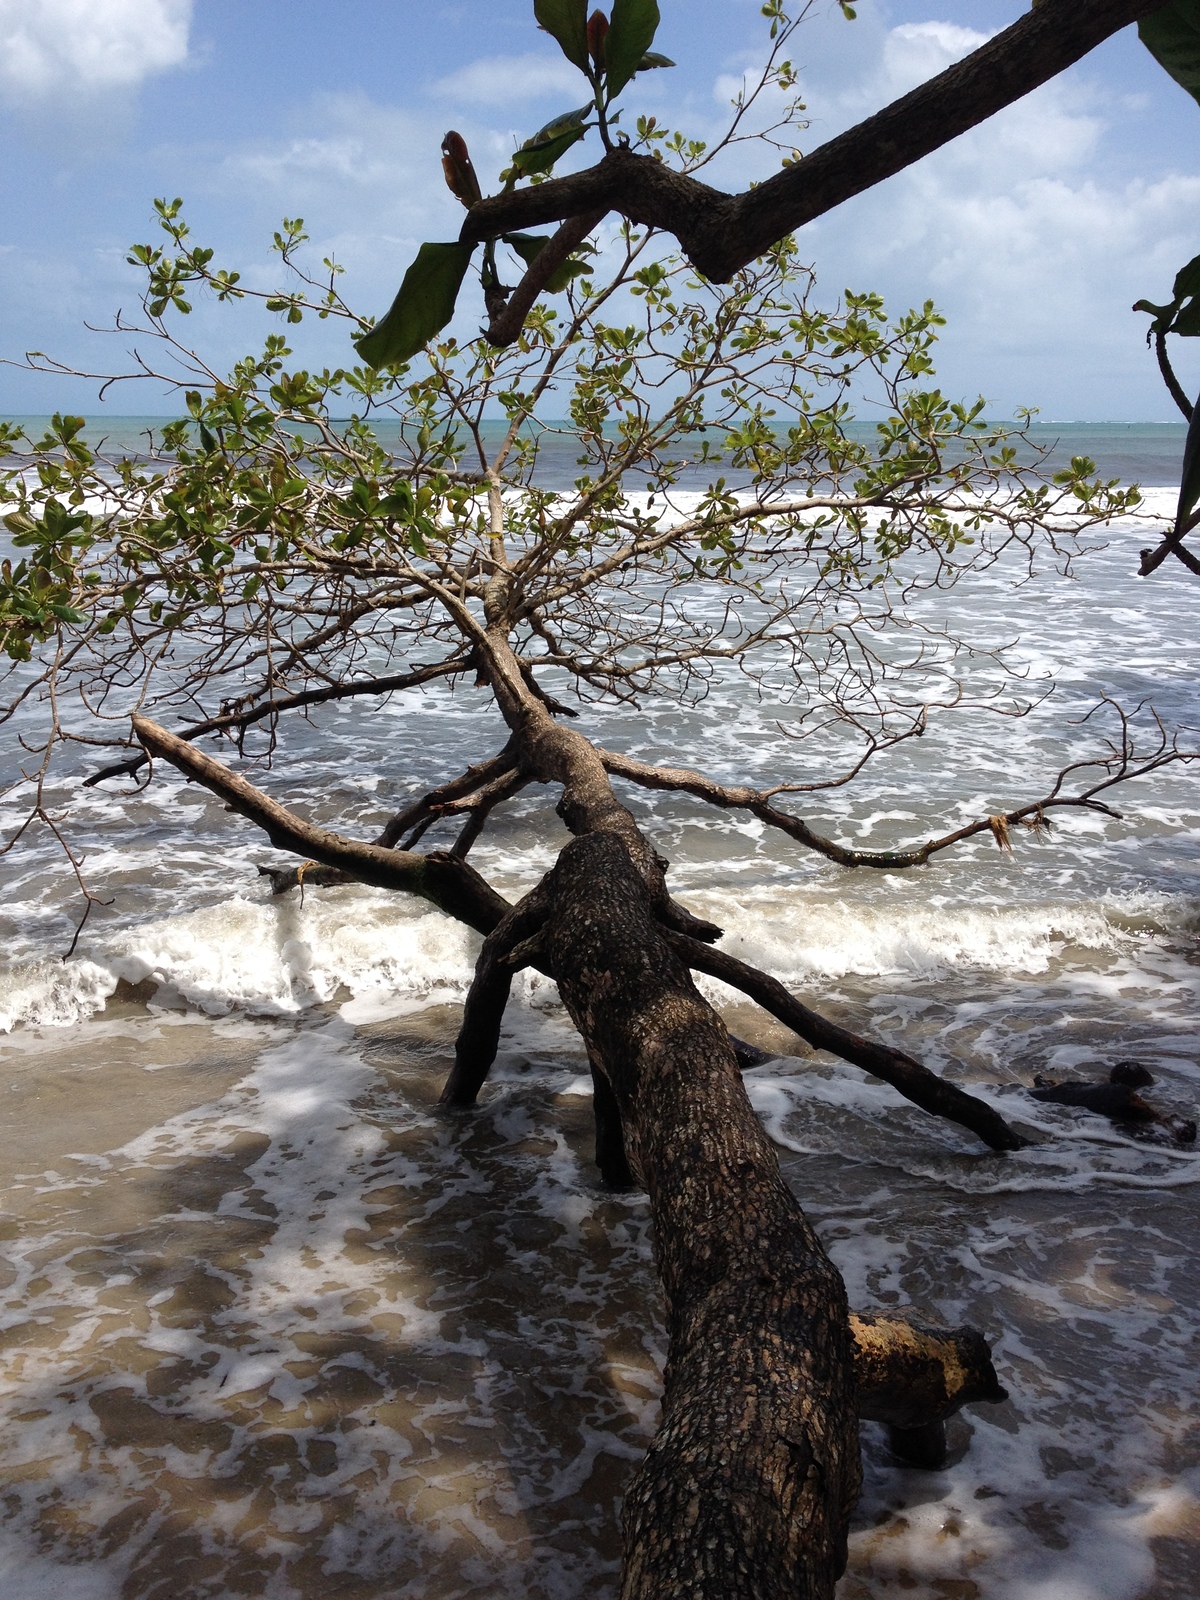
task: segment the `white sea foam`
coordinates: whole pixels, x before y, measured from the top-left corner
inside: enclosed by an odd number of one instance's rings
[[[357,1018],[464,997],[478,949],[479,937],[420,902],[357,887],[274,898],[234,896],[199,909],[129,927],[93,946],[85,958],[38,960],[0,973],[0,1032],[19,1026],[66,1026],[101,1010],[120,982],[152,988],[156,1005],[186,1005],[214,1015],[237,1009],[258,1015],[295,1015],[336,998],[363,1001]],[[897,976],[930,982],[948,974],[1044,975],[1063,960],[1078,960],[1088,952],[1136,954],[1150,937],[1180,937],[1195,918],[1191,899],[1161,895],[1111,896],[1100,902],[999,905],[930,904],[927,895],[899,889],[890,903],[856,903],[809,883],[739,893],[706,891],[686,897],[694,908],[725,927],[724,949],[790,983]],[[529,996],[549,988],[531,976]]]

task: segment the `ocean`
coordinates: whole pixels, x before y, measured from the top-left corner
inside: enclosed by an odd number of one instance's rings
[[[1158,487],[1179,484],[1187,424],[1172,422],[1144,423],[1115,423],[1041,422],[1035,420],[1028,430],[1032,445],[1047,453],[1047,461],[1056,471],[1067,466],[1075,455],[1092,457],[1101,477]],[[106,453],[137,455],[170,418],[162,416],[106,416],[90,417],[83,438]],[[568,486],[576,474],[577,443],[565,422],[560,432],[543,435],[537,479],[551,487]],[[683,490],[704,488],[712,476],[710,468],[685,468],[678,485]],[[31,438],[41,436],[50,417],[15,417]],[[847,433],[869,441],[875,438],[874,423],[866,420],[848,424]],[[382,442],[395,437],[399,430],[386,416],[378,417],[374,426]],[[495,422],[485,425],[485,436],[503,438],[503,425]],[[1031,460],[1034,452],[1021,448],[1018,459]],[[730,482],[738,482],[737,472],[729,471]]]
[[[436,1109],[478,940],[430,909],[368,888],[311,889],[274,900],[258,868],[284,859],[212,797],[160,769],[148,789],[82,787],[91,758],[58,777],[48,801],[103,900],[65,961],[80,908],[70,872],[45,829],[4,857],[0,932],[0,1589],[9,1600],[152,1600],[260,1596],[273,1600],[612,1600],[617,1591],[620,1497],[656,1426],[664,1338],[645,1197],[606,1194],[591,1163],[590,1077],[552,984],[526,973],[515,988],[497,1067],[475,1113]],[[904,1049],[993,1102],[1035,1141],[1001,1158],[849,1066],[811,1051],[718,984],[706,988],[739,1034],[780,1054],[745,1080],[797,1194],[863,1311],[910,1304],[929,1320],[982,1327],[1011,1399],[960,1414],[942,1472],[898,1465],[875,1425],[863,1426],[865,1484],[839,1600],[903,1593],[939,1600],[1191,1600],[1200,1563],[1200,1433],[1196,1421],[1200,1156],[1193,1147],[1135,1141],[1100,1119],[1028,1097],[1035,1073],[1101,1077],[1122,1058],[1148,1064],[1162,1111],[1193,1116],[1200,1098],[1200,764],[1165,768],[1110,797],[1116,814],[1060,811],[1048,836],[1018,829],[1009,855],[987,833],[909,873],[842,869],[744,817],[683,797],[620,789],[666,858],[675,895],[727,929],[725,947],[776,974],[817,1010]],[[922,617],[1013,648],[1027,670],[1029,715],[1002,716],[982,702],[934,717],[927,735],[877,757],[854,784],[789,801],[818,829],[869,849],[915,842],[1045,793],[1062,765],[1094,754],[1117,729],[1106,695],[1153,735],[1152,708],[1200,750],[1195,580],[1176,562],[1140,580],[1136,552],[1169,523],[1182,426],[1045,424],[1061,455],[1091,454],[1103,474],[1149,485],[1143,515],[1113,527],[1069,577],[994,569],[919,602]],[[328,709],[287,730],[286,755],[254,780],[303,814],[367,839],[409,798],[504,743],[482,694],[463,686]],[[847,756],[833,730],[798,743],[793,709],[719,674],[698,704],[584,710],[581,729],[608,747],[746,782],[812,781]],[[531,789],[500,813],[471,858],[507,895],[531,886],[566,839],[548,793]],[[548,482],[571,477],[570,440],[543,462]],[[968,690],[988,687],[984,658],[963,666]],[[118,418],[110,436],[126,446],[144,423]],[[10,727],[2,754],[10,775],[23,756]],[[22,815],[19,791],[2,802],[6,830]]]

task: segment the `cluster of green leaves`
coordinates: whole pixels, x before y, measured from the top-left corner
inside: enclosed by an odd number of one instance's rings
[[[548,637],[576,686],[607,694],[683,682],[703,661],[734,649],[678,600],[667,622],[661,596],[717,582],[769,617],[744,649],[807,635],[807,620],[849,590],[877,590],[901,565],[933,561],[936,574],[953,576],[980,535],[1035,537],[1064,512],[1092,523],[1128,508],[1131,496],[1078,462],[1058,485],[1021,469],[1012,435],[934,388],[932,352],[942,320],[930,304],[891,319],[878,295],[847,292],[834,310],[812,303],[812,275],[789,238],[726,287],[706,284],[679,258],[653,258],[653,237],[628,228],[610,280],[572,302],[568,317],[540,303],[510,352],[447,339],[429,348],[427,369],[310,371],[296,364],[284,333],[274,333],[224,379],[181,385],[185,413],[136,457],[111,458],[84,442],[81,419],[62,418],[38,441],[8,429],[0,485],[15,550],[0,580],[0,646],[12,660],[154,694],[168,680],[183,701],[271,694],[280,682],[341,682],[358,662],[391,672],[409,650],[444,645],[450,672],[470,646],[466,613],[499,615],[531,661]],[[579,462],[573,487],[557,492],[537,482],[542,441],[561,433],[564,409]],[[661,503],[699,463],[708,485],[687,515],[660,524]],[[884,406],[873,436],[853,423],[849,395],[867,387]],[[163,315],[152,313],[174,360],[200,375],[204,360],[176,342]],[[162,262],[145,259],[147,309],[162,299]],[[509,562],[502,603],[490,591],[498,538]],[[188,239],[177,205],[164,207],[159,219]],[[738,479],[767,510],[746,513]],[[500,409],[506,421],[499,438],[483,420]],[[393,442],[378,427],[390,415]]]
[[[189,244],[191,229],[181,215],[183,201],[178,197],[170,201],[161,198],[153,201],[160,225],[173,249],[152,243],[132,245],[127,261],[147,271],[149,288],[143,300],[149,316],[160,320],[169,308],[186,316],[193,308],[186,294],[196,287],[212,292],[220,302],[253,298],[264,302],[267,310],[286,314],[289,323],[302,322],[305,311],[313,308],[322,320],[332,315],[344,317],[351,315],[334,287],[343,270],[331,257],[323,261],[328,277],[322,282],[303,275],[305,287],[320,289],[319,299],[313,301],[304,288],[281,294],[264,293],[242,286],[240,272],[212,266],[214,249]],[[296,254],[307,241],[303,219],[285,219],[273,238],[273,249],[290,270],[294,270]]]
[[[0,565],[0,652],[19,662],[56,636],[94,644],[117,633],[136,651],[219,618],[242,638],[271,632],[267,613],[280,598],[309,589],[324,562],[354,550],[370,558],[425,556],[438,524],[440,501],[468,493],[444,476],[455,464],[454,441],[419,428],[425,481],[415,488],[361,418],[334,429],[329,412],[349,395],[372,403],[391,387],[367,368],[312,373],[286,367],[291,351],[282,335],[271,334],[260,355],[240,361],[226,380],[185,393],[187,416],[167,426],[142,457],[105,458],[83,441],[84,418],[57,415],[43,438],[31,439],[13,425],[1,434],[0,498],[11,507],[3,522],[21,556]],[[427,384],[410,392],[412,417],[432,408]],[[157,296],[157,264],[149,261],[147,299]]]
[[[18,495],[17,508],[3,518],[13,546],[25,553],[16,562],[6,557],[0,564],[0,642],[11,659],[28,662],[34,649],[59,633],[63,625],[80,626],[88,619],[77,606],[76,566],[80,555],[94,543],[94,520],[82,506],[81,485],[94,461],[91,450],[79,439],[85,425],[83,418],[56,414],[37,449],[46,458],[39,478],[40,502],[35,516]],[[7,424],[0,428],[0,452],[8,456],[25,437],[20,429]],[[11,501],[13,497],[3,491],[12,487],[18,475],[11,471],[0,476],[0,495]],[[81,585],[84,590],[95,587],[97,581],[93,575]]]
[[[536,22],[557,41],[567,57],[585,76],[592,96],[585,105],[555,116],[516,151],[510,166],[500,177],[506,190],[522,179],[537,181],[550,174],[558,160],[597,126],[606,147],[611,147],[610,131],[620,116],[612,114],[612,104],[638,72],[674,66],[670,59],[651,50],[661,19],[657,0],[614,0],[611,19],[597,10],[589,20],[586,0],[534,0]],[[358,340],[359,355],[377,369],[408,363],[449,324],[476,247],[455,242],[423,244],[386,315]],[[549,242],[549,237],[517,233],[505,235],[503,240],[529,268]],[[562,293],[574,279],[591,273],[588,263],[579,256],[571,258],[548,279],[545,293]],[[499,286],[494,244],[485,248],[481,277],[485,293]],[[468,193],[448,170],[452,190],[465,204]],[[464,149],[457,134],[446,136]]]

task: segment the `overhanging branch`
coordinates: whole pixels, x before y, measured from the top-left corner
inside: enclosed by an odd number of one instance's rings
[[[772,799],[780,793],[803,791],[811,786],[782,784],[762,791],[739,785],[724,785],[692,769],[657,767],[605,749],[597,752],[608,772],[649,789],[689,793],[721,809],[746,809],[756,818],[842,866],[896,871],[926,864],[932,856],[983,833],[990,833],[1002,850],[1011,850],[1010,829],[1021,823],[1037,835],[1050,830],[1049,812],[1059,809],[1081,809],[1109,816],[1117,815],[1099,796],[1116,786],[1150,774],[1167,765],[1200,760],[1200,751],[1180,749],[1159,723],[1157,743],[1150,750],[1138,753],[1128,714],[1107,698],[1099,702],[1115,711],[1122,725],[1119,741],[1110,741],[1110,754],[1070,764],[1061,769],[1051,790],[1044,796],[1006,812],[979,818],[945,835],[908,850],[876,851],[851,849],[819,834],[800,818],[775,806]],[[1104,776],[1072,795],[1062,792],[1068,777],[1093,768]]]
[[[712,282],[725,282],[782,237],[914,163],[1058,75],[1116,32],[1161,8],[1165,0],[1042,0],[1041,4],[962,61],[746,193],[731,196],[673,170],[655,158],[619,147],[587,171],[479,201],[471,208],[460,235],[464,242],[477,242],[532,225],[540,225],[591,212],[616,210],[633,222],[673,233],[693,265]]]
[[[230,711],[180,729],[175,736],[189,742],[210,733],[243,732],[256,723],[290,710],[303,709],[359,696],[384,695],[425,684],[467,670],[467,657],[457,656],[448,661],[417,668],[407,673],[331,685],[269,700],[245,710]],[[117,776],[134,776],[149,758],[144,751],[126,760],[109,766],[85,778],[83,787],[91,787]]]

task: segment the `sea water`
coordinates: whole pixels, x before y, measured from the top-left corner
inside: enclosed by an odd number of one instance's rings
[[[587,1063],[549,982],[526,974],[516,987],[496,1068],[476,1112],[448,1115],[436,1109],[478,940],[423,905],[358,886],[272,896],[258,866],[283,862],[252,827],[161,767],[149,787],[82,788],[84,761],[48,797],[103,906],[65,961],[81,905],[54,839],[33,831],[6,860],[0,988],[0,1591],[11,1600],[161,1600],[176,1596],[601,1599],[617,1594],[620,1498],[656,1427],[664,1337],[645,1197],[605,1193],[592,1164]],[[1200,1101],[1200,764],[1168,767],[1108,797],[1119,813],[1057,812],[1049,836],[1015,828],[1011,855],[986,833],[910,873],[842,869],[744,816],[680,797],[620,788],[663,854],[678,898],[726,928],[725,944],[840,1021],[899,1046],[993,1102],[1035,1141],[1004,1158],[793,1036],[716,984],[707,989],[739,1033],[780,1054],[745,1079],[795,1191],[864,1311],[911,1304],[927,1319],[983,1328],[1011,1399],[955,1419],[947,1468],[930,1474],[899,1466],[870,1424],[843,1600],[903,1594],[947,1600],[1158,1600],[1195,1595],[1200,1561],[1200,1436],[1195,1421],[1199,1157],[1191,1148],[1136,1142],[1102,1120],[1028,1097],[1035,1072],[1101,1077],[1120,1058],[1148,1064],[1161,1110],[1189,1115]],[[1195,581],[1175,562],[1139,580],[1136,554],[1170,519],[1164,491],[1065,578],[1048,571],[1012,589],[1004,567],[921,603],[925,619],[1016,649],[1032,704],[1052,676],[1058,689],[1023,719],[978,707],[934,717],[928,734],[878,757],[852,786],[784,800],[820,830],[865,849],[915,843],[1045,793],[1062,765],[1097,751],[1115,723],[1087,713],[1100,696],[1154,705],[1172,727],[1198,723]],[[250,775],[301,813],[366,839],[408,799],[504,742],[484,693],[464,687],[324,710],[287,730],[287,759]],[[821,779],[846,755],[831,733],[798,743],[795,709],[722,677],[699,704],[585,711],[580,727],[608,747],[754,784]],[[547,791],[531,790],[499,814],[472,857],[506,895],[532,885],[566,839]],[[1126,435],[1134,478],[1157,461]],[[1067,451],[1104,456],[1094,434]]]

